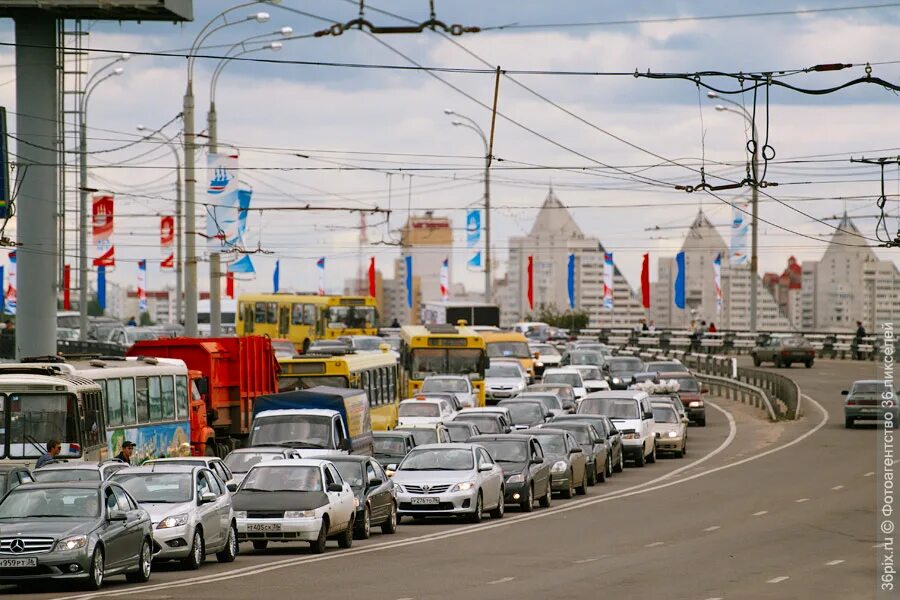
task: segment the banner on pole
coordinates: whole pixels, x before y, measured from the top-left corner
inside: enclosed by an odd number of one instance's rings
[[[674,286],[674,300],[675,306],[681,309],[684,309],[686,305],[685,298],[686,273],[685,262],[685,254],[683,251],[676,254],[676,263],[677,271]]]
[[[723,303],[723,298],[721,286],[721,260],[722,256],[719,252],[713,262],[714,279],[716,294],[716,314],[721,314]]]
[[[613,279],[614,271],[613,254],[605,251],[604,256],[603,283],[603,306],[605,310],[609,311],[613,310]]]
[[[109,194],[93,196],[92,203],[92,230],[94,243],[96,247],[97,255],[93,262],[93,266],[115,268],[115,249],[112,238],[113,232],[114,197]]]
[[[65,264],[63,268],[63,309],[67,311],[72,311],[71,298],[71,265]]]
[[[440,275],[440,289],[442,300],[446,302],[449,298],[449,259],[445,258],[441,264]]]
[[[534,263],[533,256],[528,256],[527,263],[527,289],[526,291],[529,310],[533,311],[534,307],[534,295],[533,291],[534,287]]]
[[[730,247],[730,265],[735,266],[747,264],[749,260],[748,249],[747,251],[749,231],[750,227],[748,214],[750,210],[749,204],[745,203],[736,203],[732,211],[732,221]]]
[[[147,270],[146,260],[139,260],[138,265],[137,294],[138,300],[138,308],[139,312],[147,312],[146,276]]]
[[[106,268],[100,265],[97,269],[97,303],[102,312],[106,307]]]
[[[174,217],[170,215],[161,217],[160,226],[160,239],[162,258],[160,265],[161,270],[170,270],[174,269],[174,254],[173,247],[175,235]]]
[[[273,276],[273,289],[274,293],[278,293],[280,288],[280,260],[276,259],[274,271]]]
[[[568,256],[567,275],[568,304],[570,309],[575,309],[575,254],[571,252]]]
[[[368,282],[369,296],[374,298],[377,294],[376,285],[376,271],[375,258],[374,256],[370,258],[370,262],[368,270]]]
[[[467,242],[467,246],[471,248],[479,243],[481,235],[481,214],[480,210],[474,209],[467,212],[466,226]]]
[[[17,279],[16,256],[16,251],[13,251],[8,254],[9,261],[8,282],[5,292],[4,313],[12,315],[16,315],[17,299]]]
[[[649,253],[645,253],[643,256],[641,278],[641,288],[642,304],[643,308],[648,309],[650,308],[650,283],[649,260]]]
[[[411,309],[413,306],[413,276],[412,272],[413,264],[412,256],[405,256],[405,268],[406,272],[405,274],[407,298],[407,307]]]
[[[213,154],[208,155],[208,182],[206,198],[206,225],[207,247],[210,252],[216,252],[240,238],[240,199],[238,179],[239,167],[239,158],[237,154]]]
[[[467,262],[467,269],[475,271],[480,270],[482,265],[481,256],[481,251],[477,251]]]
[[[326,261],[325,257],[322,257],[317,260],[316,265],[318,273],[318,295],[323,296],[326,294],[325,273],[325,265]]]

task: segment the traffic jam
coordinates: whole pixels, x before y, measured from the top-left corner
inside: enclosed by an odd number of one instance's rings
[[[484,518],[501,519],[507,510],[529,513],[584,494],[628,469],[640,469],[662,457],[683,458],[689,449],[689,427],[705,427],[704,385],[677,359],[644,363],[590,339],[537,341],[518,331],[459,326],[411,326],[379,335],[347,336],[341,343],[284,352],[268,337],[253,335],[225,338],[139,340],[124,357],[77,358],[43,357],[0,365],[0,388],[8,421],[0,470],[0,585],[16,585],[23,592],[36,582],[66,582],[90,590],[99,590],[107,579],[123,575],[130,582],[147,582],[155,565],[168,561],[186,570],[200,569],[207,560],[229,563],[248,553],[305,545],[314,554],[351,547],[355,540],[396,533],[404,523],[441,522],[480,523]]]

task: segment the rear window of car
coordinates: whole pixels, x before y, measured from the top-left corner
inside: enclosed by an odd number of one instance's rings
[[[885,389],[882,383],[878,382],[858,382],[853,385],[851,392],[854,394],[876,394]]]
[[[603,398],[585,398],[579,406],[577,412],[580,414],[597,414],[604,415],[610,418],[635,419],[639,418],[637,406],[637,402],[630,400],[619,400]]]
[[[440,409],[439,405],[434,403],[417,402],[415,403],[404,403],[400,405],[398,413],[400,417],[440,417]]]

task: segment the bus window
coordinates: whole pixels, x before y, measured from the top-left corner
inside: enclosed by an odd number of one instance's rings
[[[378,369],[378,376],[379,380],[378,391],[378,404],[387,404],[386,392],[387,382],[387,369],[383,367]]]
[[[246,304],[241,303],[240,316],[244,326],[244,333],[252,333],[254,330],[254,306],[251,302]]]
[[[117,379],[110,379],[105,382],[106,395],[107,401],[107,423],[112,426],[120,425],[123,423],[122,404],[122,400],[120,392],[120,381]]]
[[[105,429],[102,418],[102,409],[100,396],[96,393],[85,393],[84,398],[85,445],[88,448],[98,447],[105,442]]]
[[[149,420],[152,422],[160,421],[162,418],[162,408],[160,382],[160,377],[156,376],[147,378],[149,379]]]
[[[370,380],[368,371],[362,371],[361,376],[361,387],[367,394],[370,404],[372,403],[372,396],[370,392],[369,385]]]
[[[175,376],[175,396],[177,411],[177,419],[189,419],[187,388],[187,377],[183,376]]]
[[[305,325],[312,326],[316,325],[317,321],[317,309],[316,305],[312,304],[303,304],[303,322]]]
[[[266,309],[267,317],[267,324],[276,324],[278,321],[278,303],[272,302],[267,304],[267,311]]]
[[[174,378],[171,376],[163,376],[161,379],[161,391],[162,413],[162,420],[175,420],[175,399]]]
[[[294,303],[291,307],[291,325],[303,325],[303,305],[298,303]]]
[[[7,400],[7,407],[10,413],[10,426],[9,441],[11,458],[37,457],[45,453],[45,444],[51,439],[56,439],[66,444],[79,442],[77,423],[78,421],[77,406],[75,396],[62,393],[34,393],[20,396],[16,394],[10,395]],[[71,457],[60,455],[60,458]]]
[[[266,324],[267,320],[266,310],[267,304],[263,302],[256,302],[255,305],[255,319],[254,319],[257,324]]]
[[[390,370],[389,385],[389,401],[392,403],[397,396],[397,368],[392,366]]]
[[[285,306],[278,309],[278,331],[279,335],[285,337],[288,335],[290,326],[290,309],[286,306]]]
[[[148,390],[148,378],[144,377],[136,378],[136,396],[137,418],[139,423],[147,423],[150,419],[150,414]]]
[[[137,422],[136,397],[135,383],[133,378],[123,378],[121,381],[122,420],[122,424],[133,424]]]

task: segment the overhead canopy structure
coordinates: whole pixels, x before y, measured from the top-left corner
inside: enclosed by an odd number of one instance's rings
[[[192,0],[0,0],[0,17],[17,17],[26,14],[44,14],[55,18],[68,19],[139,21],[170,21],[174,22],[189,21],[193,19]]]

